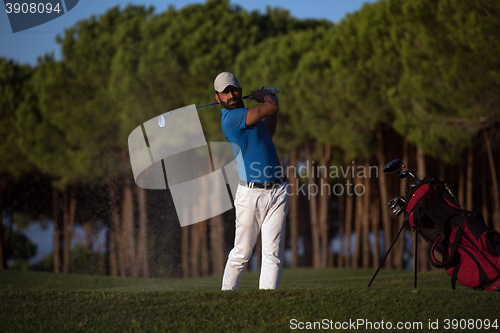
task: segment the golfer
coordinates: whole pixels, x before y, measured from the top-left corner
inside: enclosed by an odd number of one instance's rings
[[[227,140],[239,147],[239,151],[233,151],[237,159],[240,180],[235,197],[234,204],[236,212],[234,248],[230,251],[225,269],[222,284],[222,290],[235,290],[239,289],[243,271],[251,256],[259,234],[262,231],[262,264],[259,285],[260,289],[278,289],[283,261],[285,228],[288,209],[288,187],[272,138],[276,130],[279,105],[277,97],[272,92],[276,91],[271,88],[252,91],[250,98],[262,104],[246,109],[242,97],[242,91],[237,79],[232,73],[224,72],[216,77],[214,84],[216,100],[222,105],[221,127]]]

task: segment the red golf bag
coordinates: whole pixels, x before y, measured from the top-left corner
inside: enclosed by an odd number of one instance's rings
[[[421,180],[418,184],[410,186],[407,190],[406,203],[404,207],[405,216],[413,230],[421,235],[431,246],[429,257],[432,264],[438,268],[444,268],[452,278],[452,286],[454,290],[457,281],[465,286],[484,291],[500,291],[500,234],[496,231],[488,229],[482,216],[478,213],[472,213],[461,208],[457,198],[447,184],[440,181],[435,176],[430,176]],[[436,252],[440,253],[442,259],[436,257]]]

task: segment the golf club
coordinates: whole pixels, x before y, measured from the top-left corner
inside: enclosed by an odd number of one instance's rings
[[[221,104],[218,102],[214,102],[216,103],[213,103],[201,106],[195,107],[198,109],[202,108],[216,105]],[[250,95],[249,95],[242,97],[242,99],[246,99],[250,97]]]
[[[388,202],[388,207],[392,209],[396,207],[397,206],[403,206],[405,203],[405,197],[401,196],[400,197],[396,197],[392,199]]]
[[[405,193],[408,194],[408,192],[416,186],[418,185],[416,184],[411,184],[407,186],[405,190]]]
[[[406,202],[406,200],[404,196],[400,196],[402,197],[396,197],[392,199],[388,202],[388,206],[391,210],[392,214],[394,214],[397,216],[398,216],[403,212],[403,208]]]
[[[414,178],[418,180],[418,179],[411,171],[407,170],[404,171],[399,174],[398,175],[398,179],[402,180],[403,179],[407,178],[408,176],[412,176]]]
[[[160,127],[164,127],[165,125],[165,118],[163,114],[161,115],[160,115],[158,120],[158,124]],[[216,105],[221,104],[218,102],[214,102],[216,103],[213,103],[197,107],[195,108],[198,109],[202,108]],[[250,97],[250,95],[249,95],[242,97],[242,99],[246,99]]]
[[[405,170],[405,171],[402,172],[398,174],[398,179],[402,180],[403,179],[407,178],[407,177],[409,174],[409,172]]]
[[[402,207],[398,206],[392,210],[391,213],[397,216],[398,216],[403,212]]]
[[[158,120],[158,124],[160,127],[164,127],[165,125],[165,118],[163,114],[161,115],[160,115]],[[197,106],[196,109],[198,109],[216,105],[221,104],[218,102],[214,102],[216,103],[206,104],[208,105]],[[266,90],[271,91],[272,94],[275,94],[279,92],[279,89],[270,88],[266,88]],[[247,99],[252,96],[251,95],[247,95],[247,96],[242,97],[242,99]],[[263,86],[259,89],[264,89],[264,86]]]
[[[392,173],[396,172],[400,170],[402,166],[405,166],[399,158],[388,163],[384,166],[383,171],[385,173]]]
[[[401,172],[398,176],[399,179],[403,179],[407,177],[409,175],[413,177],[418,182],[420,182],[420,179],[413,174],[404,164],[400,159],[397,159],[390,162],[384,166],[383,171],[385,173],[394,173],[400,170],[401,168],[402,167],[406,169],[405,171]]]
[[[211,106],[221,104],[217,102],[215,103],[213,103],[197,107],[197,109],[198,109]],[[270,88],[266,88],[266,90],[270,91],[274,94],[279,92],[279,89]],[[242,97],[242,99],[246,99],[250,97],[252,95],[249,95]],[[262,86],[259,90],[264,89],[264,86]],[[275,89],[273,90],[268,90],[270,89]]]

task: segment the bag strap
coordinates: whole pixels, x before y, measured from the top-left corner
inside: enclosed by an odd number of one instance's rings
[[[455,291],[456,285],[456,284],[458,272],[460,269],[460,261],[458,257],[457,260],[458,258],[456,265],[454,267],[452,274],[452,282],[451,280],[452,287]],[[457,255],[460,256],[460,254]]]
[[[440,242],[443,237],[443,235],[439,235],[434,241],[431,247],[429,254],[429,259],[432,265],[437,268],[443,268],[450,263],[453,259],[455,255],[455,253],[450,253],[450,255],[447,261],[446,262],[442,262],[437,259],[434,254],[436,245]]]
[[[447,260],[442,262],[437,259],[434,254],[436,245],[445,237],[443,233],[435,239],[431,247],[429,254],[429,258],[432,265],[437,268],[443,268],[453,261],[457,255],[457,251],[459,243],[464,232],[462,228],[458,228],[453,242],[450,247],[450,254]],[[446,251],[448,247],[443,247],[443,256]]]

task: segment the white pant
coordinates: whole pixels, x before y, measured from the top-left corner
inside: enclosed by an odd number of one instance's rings
[[[234,247],[229,254],[223,277],[222,290],[235,290],[239,289],[243,271],[251,256],[259,234],[262,228],[262,264],[259,285],[259,289],[278,289],[283,261],[286,215],[288,211],[288,186],[286,182],[271,190],[245,187],[239,184],[234,203],[236,211],[236,227]]]

